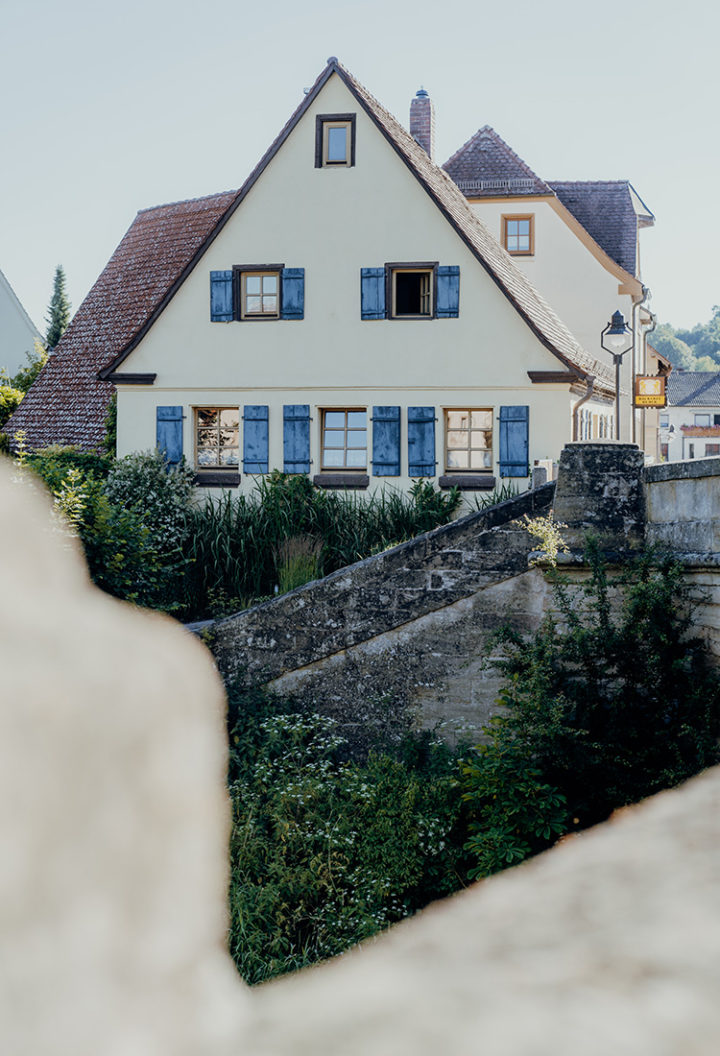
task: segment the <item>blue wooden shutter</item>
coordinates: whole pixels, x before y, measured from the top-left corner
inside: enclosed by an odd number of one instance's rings
[[[309,405],[286,405],[283,409],[283,448],[284,462],[283,469],[285,473],[308,473],[310,469],[310,412]]]
[[[437,318],[445,318],[458,317],[459,311],[459,284],[460,270],[458,266],[438,266],[437,271],[437,283],[436,314]]]
[[[385,303],[385,268],[361,268],[361,319],[384,319],[386,314]]]
[[[526,404],[517,406],[500,406],[500,444],[499,467],[501,477],[524,477],[528,475],[529,437],[529,408]]]
[[[245,405],[243,419],[243,471],[247,474],[268,473],[269,454],[268,405]]]
[[[231,269],[224,271],[210,271],[210,314],[212,322],[221,322],[233,321],[233,274]]]
[[[284,268],[281,274],[282,285],[281,304],[281,318],[286,319],[299,320],[304,318],[304,284],[305,268]]]
[[[372,411],[373,433],[373,454],[372,463],[374,476],[400,476],[400,406],[375,406]]]
[[[157,406],[156,411],[156,447],[164,453],[168,465],[177,465],[181,460],[183,453],[183,406]]]
[[[411,478],[435,476],[436,471],[435,448],[435,407],[408,407],[408,474]]]

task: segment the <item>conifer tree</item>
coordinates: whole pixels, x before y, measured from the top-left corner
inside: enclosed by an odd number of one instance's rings
[[[67,327],[70,319],[71,306],[65,290],[65,275],[63,267],[59,264],[55,270],[53,293],[46,318],[48,325],[46,336],[46,346],[49,351],[56,346]]]

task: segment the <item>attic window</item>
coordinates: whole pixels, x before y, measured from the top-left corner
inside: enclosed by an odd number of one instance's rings
[[[534,215],[529,214],[525,215],[502,215],[502,244],[510,255],[534,255]]]
[[[328,168],[342,168],[354,166],[355,162],[355,114],[325,114],[316,117],[315,167]]]

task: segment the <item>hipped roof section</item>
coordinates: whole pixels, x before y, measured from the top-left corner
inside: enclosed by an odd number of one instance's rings
[[[101,445],[105,432],[105,420],[113,392],[112,384],[98,379],[98,371],[122,352],[135,335],[145,329],[189,262],[237,195],[234,191],[140,211],[82,304],[42,371],[4,428],[11,438],[19,430],[25,430],[28,446],[35,448],[54,443],[77,445],[86,450]]]

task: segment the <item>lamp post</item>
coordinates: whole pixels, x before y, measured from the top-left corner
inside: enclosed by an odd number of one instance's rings
[[[620,440],[620,370],[623,356],[632,348],[632,337],[628,345],[628,335],[633,335],[633,330],[628,325],[622,313],[618,310],[613,315],[611,320],[601,332],[601,347],[613,356],[615,367],[616,399],[615,418],[615,439]]]

